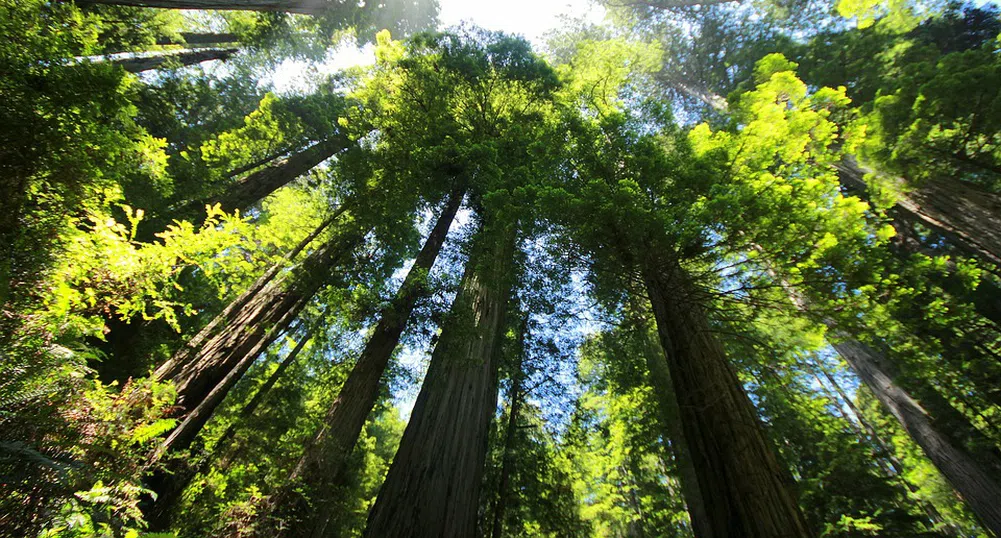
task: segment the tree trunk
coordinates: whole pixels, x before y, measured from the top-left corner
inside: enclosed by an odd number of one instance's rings
[[[515,226],[492,223],[480,232],[466,268],[460,288],[435,350],[426,376],[398,450],[370,515],[364,535],[371,538],[425,537],[464,538],[475,536],[479,496],[490,420],[496,406],[497,356],[500,348],[514,268]]]
[[[238,10],[294,13],[312,15],[319,15],[331,10],[344,10],[355,5],[349,2],[334,0],[86,0],[90,3],[174,9],[218,10]]]
[[[682,492],[690,518],[693,533],[696,538],[713,538],[713,528],[699,487],[698,478],[681,423],[681,411],[674,390],[664,352],[660,344],[653,336],[648,334],[648,348],[645,354],[652,388],[656,396],[664,425],[667,429],[665,439],[669,440],[669,447],[678,468]]]
[[[236,47],[226,49],[205,49],[185,50],[152,56],[127,58],[111,60],[111,63],[122,66],[127,72],[136,73],[157,69],[170,62],[176,62],[183,66],[188,66],[203,62],[214,60],[225,60],[237,52]]]
[[[191,201],[174,210],[163,216],[172,219],[192,219],[203,212],[206,205],[220,204],[223,210],[245,209],[296,179],[340,151],[348,147],[349,141],[342,135],[336,135],[329,139],[318,143],[294,155],[277,161],[270,165],[226,186],[222,192],[206,199]]]
[[[898,198],[897,208],[906,219],[919,223],[940,234],[965,253],[1001,268],[1001,197],[958,180],[937,178],[925,181],[918,185],[908,185],[912,189]],[[842,182],[855,189],[865,188],[864,176],[867,172],[852,158],[846,157],[838,166]]]
[[[893,367],[881,356],[871,348],[857,341],[846,339],[834,347],[881,403],[897,420],[914,441],[919,445],[930,460],[956,490],[984,526],[995,535],[1001,535],[1001,487],[975,458],[952,441],[946,433],[938,429],[928,411],[895,382]]]
[[[306,447],[284,488],[273,497],[270,506],[274,513],[268,519],[277,519],[276,525],[268,522],[261,527],[270,536],[285,535],[322,536],[333,510],[336,493],[344,484],[348,460],[366,420],[377,400],[380,381],[418,300],[428,294],[425,280],[435,262],[462,201],[465,189],[457,188],[450,196],[443,210],[391,305],[383,311],[379,321],[357,362],[327,412],[323,425]],[[311,498],[303,498],[296,488],[303,481]]]
[[[673,258],[661,265],[648,258],[643,265],[643,277],[650,299],[680,410],[682,429],[689,446],[705,508],[714,536],[769,537],[807,537],[811,534],[785,479],[773,450],[765,436],[754,407],[729,364],[722,347],[712,333],[689,277]]]
[[[526,313],[522,323],[519,336],[519,346],[516,364],[512,376],[508,421],[505,433],[500,473],[493,513],[493,520],[490,538],[500,538],[503,532],[504,516],[507,504],[511,470],[514,465],[514,444],[517,427],[517,421],[523,401],[523,370],[528,317]]]
[[[213,45],[238,42],[239,38],[236,34],[228,33],[203,33],[181,32],[180,34],[181,40],[163,37],[157,39],[156,45]]]
[[[208,469],[218,457],[227,447],[234,436],[238,427],[252,415],[291,365],[297,360],[299,354],[312,337],[316,327],[315,325],[300,339],[262,386],[257,391],[250,401],[243,407],[238,415],[214,444],[211,451],[195,467],[172,469],[173,473],[163,476],[158,482],[156,491],[158,495],[153,504],[152,509],[144,514],[152,529],[168,529],[169,520],[181,495],[193,478]]]

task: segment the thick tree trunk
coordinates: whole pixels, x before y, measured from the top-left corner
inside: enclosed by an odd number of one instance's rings
[[[252,415],[288,369],[297,359],[299,354],[312,337],[316,327],[314,326],[302,337],[246,405],[241,410],[237,417],[216,441],[210,452],[197,465],[182,469],[174,469],[172,474],[162,476],[157,485],[157,495],[151,510],[144,514],[151,528],[160,529],[168,528],[169,520],[181,495],[193,478],[208,469],[228,447],[238,427]]]
[[[154,56],[136,57],[112,60],[111,63],[122,66],[127,72],[138,73],[159,68],[169,62],[176,62],[183,66],[187,66],[214,60],[225,60],[237,52],[237,48],[227,49],[209,49],[187,50],[167,53]]]
[[[334,0],[86,0],[92,3],[175,9],[236,10],[296,13],[311,15],[319,15],[331,10],[341,10],[355,5],[349,2]]]
[[[648,335],[649,343],[645,355],[652,387],[657,399],[663,422],[665,426],[670,449],[678,469],[681,487],[691,522],[693,533],[696,538],[713,538],[713,528],[710,523],[711,519],[707,512],[698,481],[698,477],[681,423],[681,411],[674,391],[668,366],[663,349],[660,344],[652,335]]]
[[[847,339],[833,346],[882,404],[898,421],[904,429],[921,448],[929,459],[957,491],[984,526],[997,536],[1001,534],[1001,487],[975,458],[951,440],[947,434],[935,426],[933,418],[928,411],[896,383],[892,365],[873,349],[857,341]]]
[[[517,421],[523,402],[523,371],[527,325],[527,313],[520,330],[518,355],[516,364],[513,370],[510,392],[510,402],[508,408],[508,419],[504,439],[501,466],[493,512],[493,519],[490,538],[500,538],[503,532],[504,516],[508,499],[511,471],[514,465],[514,445],[517,426]]]
[[[967,255],[976,257],[997,267],[1001,267],[1001,197],[958,180],[937,178],[922,182],[919,186],[909,185],[910,191],[900,196],[896,207],[906,219],[917,222],[940,234]],[[867,172],[853,158],[847,157],[838,166],[841,180],[848,188],[856,190],[865,188],[864,176]]]
[[[428,294],[425,280],[435,262],[462,201],[465,189],[459,187],[451,194],[392,304],[382,312],[381,317],[357,362],[327,412],[323,425],[306,447],[284,488],[273,497],[271,507],[276,524],[269,522],[261,528],[271,535],[322,536],[330,517],[336,494],[344,485],[348,461],[366,420],[378,398],[380,381],[418,300]],[[303,498],[295,489],[304,481],[309,499]]]
[[[468,538],[476,535],[477,512],[490,420],[496,405],[497,357],[501,342],[514,268],[515,227],[494,223],[481,232],[467,265],[459,291],[432,357],[431,363],[397,453],[369,517],[364,536],[371,538],[427,537],[446,538]]]
[[[643,268],[643,277],[650,299],[680,410],[682,429],[690,450],[705,508],[714,536],[739,536],[752,538],[807,537],[811,534],[786,481],[773,450],[765,436],[754,407],[728,362],[722,347],[712,333],[690,278],[673,259],[665,264],[646,259]]]

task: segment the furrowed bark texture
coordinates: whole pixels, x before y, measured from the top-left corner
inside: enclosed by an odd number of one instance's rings
[[[698,477],[681,423],[681,410],[674,391],[670,373],[663,349],[658,341],[651,335],[645,356],[651,381],[658,403],[667,434],[666,438],[670,440],[670,448],[678,468],[682,492],[690,517],[693,533],[696,538],[712,538],[714,534],[698,482]]]
[[[263,526],[271,536],[322,536],[332,514],[336,493],[345,483],[348,459],[357,441],[366,420],[378,398],[380,381],[417,302],[429,293],[424,280],[436,261],[463,198],[464,189],[456,189],[449,198],[392,304],[381,313],[381,317],[366,346],[327,413],[323,425],[306,447],[284,488],[273,497],[271,508],[277,524]],[[293,490],[301,481],[312,498],[305,499]]]
[[[1001,535],[1001,487],[975,458],[955,443],[935,425],[932,415],[895,382],[894,368],[885,358],[868,346],[860,342],[846,338],[843,342],[835,344],[835,348],[882,404],[898,421],[904,429],[960,495],[985,528],[995,535]]]
[[[696,299],[695,289],[687,274],[672,259],[666,264],[656,264],[648,260],[643,269],[644,282],[651,301],[661,343],[664,350],[679,407],[683,432],[689,446],[705,508],[714,536],[737,536],[753,538],[807,537],[811,534],[791,492],[771,446],[765,436],[752,403],[744,391],[720,344],[711,332],[706,315]]]
[[[219,457],[222,451],[226,451],[239,426],[253,414],[288,369],[297,359],[299,354],[313,335],[315,327],[302,337],[246,405],[242,408],[238,417],[217,440],[211,450],[197,465],[182,469],[172,469],[173,473],[159,478],[156,490],[158,494],[150,511],[144,514],[151,528],[168,529],[170,518],[183,492],[195,476],[207,470]]]
[[[235,10],[299,13],[299,14],[318,15],[330,10],[344,9],[345,7],[355,5],[348,2],[325,0],[89,0],[89,3],[95,3],[173,9]]]
[[[364,536],[371,538],[423,537],[466,538],[476,535],[477,512],[490,420],[496,405],[497,361],[514,266],[513,257],[516,235],[514,228],[481,233],[467,266],[447,324],[433,353],[431,363],[397,453],[369,517]]]
[[[523,369],[525,349],[524,347],[527,328],[527,314],[520,330],[520,343],[516,364],[513,373],[510,395],[509,411],[503,446],[502,461],[494,508],[491,538],[500,538],[503,532],[504,516],[509,494],[511,469],[514,465],[514,444],[517,427],[517,420],[522,406],[524,395],[522,395],[524,374]]]
[[[237,52],[236,47],[227,49],[209,49],[187,50],[154,56],[129,58],[113,60],[112,63],[122,66],[127,72],[136,73],[156,69],[171,61],[175,61],[184,67],[211,60],[225,60]]]
[[[957,180],[937,178],[923,182],[899,198],[896,206],[904,218],[921,224],[945,237],[954,245],[968,255],[976,257],[993,265],[1001,267],[1001,197]],[[853,158],[845,158],[838,166],[842,182],[850,189],[865,189],[864,175],[868,172],[861,168]]]

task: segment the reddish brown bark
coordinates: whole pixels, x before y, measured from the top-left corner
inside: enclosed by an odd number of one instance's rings
[[[348,461],[366,420],[378,398],[380,381],[418,300],[429,293],[424,280],[437,259],[463,198],[464,189],[455,189],[449,198],[392,304],[382,312],[380,319],[357,362],[327,412],[323,425],[306,447],[284,488],[273,496],[271,503],[273,521],[265,522],[261,530],[271,536],[322,536],[332,514],[336,493],[344,484]],[[311,498],[304,499],[295,489],[303,484]]]
[[[137,73],[159,68],[170,62],[175,62],[183,66],[187,66],[214,60],[225,60],[237,52],[236,47],[226,49],[201,49],[177,51],[153,56],[127,58],[112,60],[113,63],[122,67],[128,72]]]
[[[476,535],[477,514],[490,419],[496,406],[497,356],[501,341],[514,267],[515,230],[510,227],[481,233],[468,262],[459,291],[432,357],[428,371],[397,453],[371,512],[364,535],[371,538],[391,538],[421,536],[448,538],[465,538]]]
[[[754,407],[729,363],[721,345],[713,334],[689,276],[672,259],[663,262],[646,259],[642,270],[679,407],[682,429],[689,447],[705,508],[714,536],[768,537],[807,537],[811,534],[792,494],[771,445],[765,436]]]

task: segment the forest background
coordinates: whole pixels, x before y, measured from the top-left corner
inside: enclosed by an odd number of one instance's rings
[[[264,536],[699,536],[1000,536],[1001,520],[1001,23],[996,6],[933,1],[815,0],[605,0],[522,37],[465,23],[442,28],[443,8],[432,0],[356,3],[331,0],[0,0],[0,535],[57,537]],[[552,21],[552,6],[525,7],[513,17]]]

